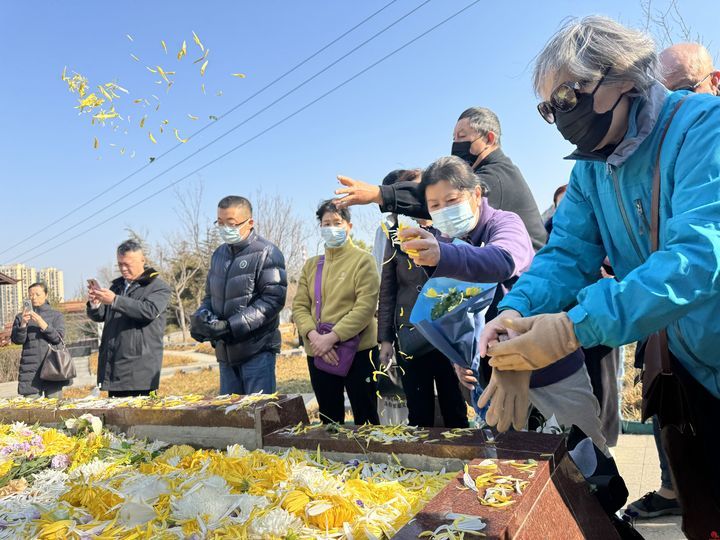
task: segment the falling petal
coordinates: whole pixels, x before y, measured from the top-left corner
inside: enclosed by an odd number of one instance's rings
[[[160,126],[159,129],[159,131],[161,134],[164,133],[164,129],[163,126]]]
[[[155,109],[156,113],[159,109],[160,107],[160,104],[158,104]]]
[[[150,96],[152,97],[156,100],[159,101],[159,97],[157,97],[157,96],[153,94],[153,95]]]
[[[64,81],[68,80],[68,76],[67,78],[66,73],[67,68],[66,65],[63,69],[61,77],[61,80]]]
[[[147,119],[147,115],[146,115],[142,117],[139,124],[139,127],[142,128],[144,127],[145,121]]]
[[[199,46],[202,51],[206,50],[205,49],[199,38],[195,32],[193,31],[192,30],[193,38],[194,42]]]
[[[108,93],[102,86],[98,86],[98,88],[103,95],[104,96],[110,101],[112,101],[113,98]]]
[[[155,138],[152,133],[153,132],[149,132],[149,137],[152,143],[157,144],[157,142]]]
[[[153,69],[148,66],[146,66],[146,69],[151,72],[153,73],[157,73],[157,71]]]
[[[93,148],[96,149],[99,147],[99,142],[97,138],[95,136],[93,144]]]
[[[201,62],[207,58],[210,51],[209,47],[208,49],[205,50],[203,55],[199,58],[197,60],[193,61],[193,64],[197,64],[197,63]]]
[[[169,124],[169,120],[165,119],[162,122],[163,125],[167,125]]]
[[[160,81],[155,81],[155,84],[161,85],[164,84],[163,81],[159,80]]]
[[[184,139],[179,136],[179,133],[177,128],[175,128],[174,131],[175,136],[179,142],[180,141],[182,143],[186,143],[188,139]]]
[[[187,116],[192,120],[197,120],[200,118],[198,117],[193,115],[189,113],[188,114]]]
[[[159,65],[155,67],[157,67],[157,71],[165,81],[169,83],[170,82],[164,70]]]
[[[205,95],[206,93],[204,82],[201,86],[202,93]]]
[[[205,71],[209,61],[207,59],[202,65],[200,69],[200,75],[203,76],[204,76]]]
[[[223,91],[221,90],[220,90],[216,92],[216,96],[220,97],[221,96],[223,95]]]
[[[124,146],[122,149],[121,147],[120,154],[123,155],[124,155],[126,150],[125,150]]]
[[[136,154],[134,150],[133,150],[130,155],[130,157],[131,159],[135,157],[135,153]]]
[[[129,34],[126,34],[126,38],[127,37],[129,41],[133,42],[134,41],[133,37]]]
[[[163,49],[164,49],[165,54],[167,54],[167,48],[166,44],[164,40],[161,40],[161,44]]]
[[[141,103],[143,102],[143,98],[140,98],[133,100],[133,103],[137,103],[135,104]]]
[[[131,58],[137,62],[140,62],[140,59],[135,55],[131,53],[130,56]]]
[[[185,40],[184,40],[181,48],[177,55],[177,60],[181,60],[183,56],[186,56],[187,52],[187,45]]]
[[[242,73],[233,73],[231,74],[233,77],[242,78],[246,78],[246,75]]]

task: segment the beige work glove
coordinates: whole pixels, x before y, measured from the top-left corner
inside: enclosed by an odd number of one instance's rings
[[[580,346],[575,334],[573,324],[565,312],[554,314],[545,314],[525,318],[507,319],[500,320],[504,326],[520,335],[504,341],[491,344],[488,348],[488,355],[492,357],[488,364],[500,370],[535,370],[545,367],[577,350]]]
[[[499,432],[506,432],[512,425],[517,431],[525,428],[529,410],[529,387],[531,371],[509,371],[501,372],[494,368],[488,385],[481,395],[478,401],[478,408],[485,407],[489,401],[490,405],[486,415],[486,421],[488,425],[495,426]]]

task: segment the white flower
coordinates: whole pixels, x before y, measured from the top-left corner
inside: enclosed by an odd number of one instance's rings
[[[170,484],[163,478],[156,475],[151,475],[137,474],[126,479],[118,490],[125,499],[134,499],[153,504],[160,495],[170,493]]]
[[[132,528],[143,525],[157,516],[155,509],[151,506],[142,500],[133,498],[122,503],[118,512],[118,522],[127,528]]]
[[[239,501],[236,510],[237,516],[232,520],[243,523],[249,518],[252,511],[258,508],[264,509],[271,503],[266,497],[260,496],[255,496],[247,494],[242,494],[238,496]]]
[[[303,465],[299,465],[292,468],[291,477],[290,482],[298,487],[303,487],[308,489],[314,494],[330,494],[339,492],[342,487],[340,482],[334,477],[328,476],[320,469],[314,467]]]
[[[247,456],[250,452],[241,445],[237,444],[227,446],[226,452],[228,458],[241,458]]]
[[[65,420],[65,425],[68,430],[81,430],[88,425],[97,436],[102,432],[102,422],[100,418],[91,414],[87,413],[77,418],[73,418]]]
[[[264,515],[254,519],[249,528],[249,535],[251,540],[263,540],[271,538],[287,536],[291,531],[299,529],[303,523],[295,516],[280,508],[275,508]]]
[[[211,476],[198,482],[186,492],[172,501],[171,505],[173,518],[177,520],[185,520],[198,519],[207,523],[209,528],[214,528],[219,525],[219,521],[227,517],[239,505],[240,497],[230,493],[227,483],[221,476]]]
[[[82,477],[86,481],[92,478],[100,478],[105,471],[113,464],[109,462],[96,459],[91,462],[80,466],[70,473],[70,480],[75,480]]]

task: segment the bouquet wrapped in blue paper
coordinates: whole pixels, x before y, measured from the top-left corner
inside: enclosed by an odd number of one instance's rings
[[[410,323],[437,349],[453,362],[463,368],[473,370],[477,380],[481,380],[478,375],[479,365],[478,339],[484,327],[485,313],[491,304],[495,294],[496,284],[473,283],[442,277],[428,279],[417,299],[410,316]],[[483,389],[478,385],[473,393],[473,405],[478,413],[476,402]]]

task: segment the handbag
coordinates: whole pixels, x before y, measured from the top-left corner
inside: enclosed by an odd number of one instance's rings
[[[319,370],[342,377],[347,376],[359,347],[360,340],[360,336],[356,335],[349,340],[338,342],[334,347],[338,360],[338,365],[333,365],[326,362],[320,357],[314,356],[314,366]],[[319,334],[324,335],[333,331],[334,323],[321,323],[322,295],[322,273],[324,265],[325,257],[321,256],[318,261],[315,282],[315,300],[317,327],[316,330]]]
[[[431,352],[435,349],[420,332],[413,326],[404,325],[397,332],[397,339],[398,351],[403,352],[403,357],[420,357]]]
[[[644,348],[643,369],[641,373],[642,385],[642,422],[655,415],[662,418],[662,424],[684,425],[689,422],[687,400],[683,388],[679,380],[672,370],[671,359],[666,329],[663,329],[648,336]],[[651,222],[650,226],[651,240],[651,253],[657,251],[659,244],[659,213],[661,184],[660,179],[660,157],[663,144],[673,118],[687,96],[677,103],[665,127],[659,143],[654,169],[651,201]]]
[[[59,345],[55,346],[48,344],[48,350],[43,361],[40,372],[40,380],[59,382],[62,381],[68,381],[76,377],[76,369],[70,353],[61,336]]]

